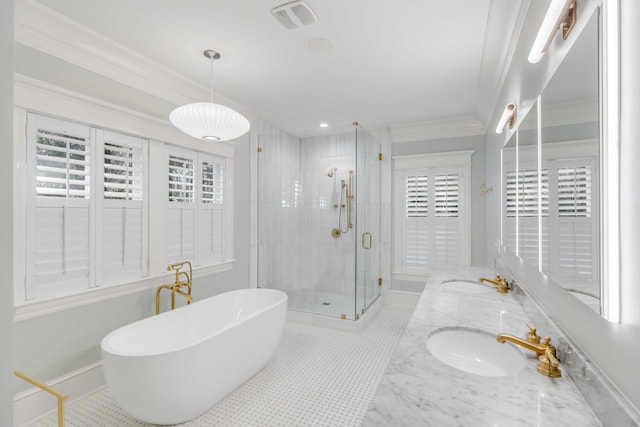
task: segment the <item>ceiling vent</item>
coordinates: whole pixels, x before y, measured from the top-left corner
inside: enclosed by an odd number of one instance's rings
[[[301,0],[298,0],[275,7],[271,11],[276,20],[287,29],[293,29],[313,24],[318,21],[314,13],[305,2]]]

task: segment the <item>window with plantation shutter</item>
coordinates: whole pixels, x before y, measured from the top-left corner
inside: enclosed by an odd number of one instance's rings
[[[29,246],[27,252],[26,299],[45,298],[81,291],[93,285],[93,261],[92,214],[93,208],[91,196],[92,184],[92,166],[94,131],[88,127],[30,113],[27,128],[29,172],[34,186],[27,210],[27,240]]]
[[[211,264],[222,260],[224,252],[224,231],[223,227],[224,203],[224,163],[222,159],[200,154],[200,191],[198,215],[198,263],[203,264]]]
[[[538,187],[538,170],[536,165],[532,164],[528,165],[522,165],[523,169],[519,170],[518,189],[518,255],[524,260],[532,265],[538,265],[538,248],[539,244],[538,217],[539,196]]]
[[[147,275],[147,258],[145,178],[145,153],[146,141],[55,118],[29,113],[27,117],[27,152],[28,180],[33,186],[27,202],[26,300],[56,297],[76,293],[95,287],[136,279]]]
[[[593,200],[596,196],[593,184],[595,165],[594,159],[586,159],[550,160],[543,165],[548,176],[548,207],[546,212],[543,211],[543,271],[548,272],[555,277],[569,279],[578,277],[585,278],[598,277],[598,262],[596,258],[597,234],[597,212],[593,212]]]
[[[406,202],[405,211],[407,217],[427,217],[428,209],[428,176],[407,176],[405,188]]]
[[[460,218],[459,189],[460,173],[445,173],[434,175],[434,203],[435,207],[434,218],[434,265],[457,265],[460,260],[461,223]]]
[[[224,159],[211,155],[174,147],[168,147],[168,172],[167,185],[168,203],[167,226],[167,252],[168,262],[190,261],[196,266],[216,263],[224,259],[224,203],[225,163]]]
[[[140,278],[147,274],[147,247],[146,204],[144,182],[145,171],[144,154],[144,140],[126,135],[98,130],[97,133],[98,145],[102,147],[102,199],[98,203],[102,205],[98,210],[102,215],[102,225],[103,237],[101,247],[102,253],[98,253],[101,264],[98,268],[98,282],[107,284]]]
[[[399,270],[410,273],[421,273],[434,266],[459,265],[463,259],[464,223],[463,219],[464,213],[463,204],[461,203],[463,188],[462,182],[463,168],[450,167],[442,168],[409,169],[396,176],[402,181],[403,208],[401,221],[403,234],[399,240]]]
[[[538,265],[538,240],[539,236],[538,223],[539,194],[538,189],[538,172],[536,164],[521,164],[521,169],[517,171],[511,170],[504,170],[504,178],[505,192],[503,206],[504,211],[503,236],[505,246],[512,248],[517,248],[517,254],[532,265]],[[544,184],[546,176],[543,172],[543,184],[542,188],[543,208],[545,205],[544,198],[545,188]]]
[[[195,152],[179,150],[168,155],[168,202],[167,227],[167,251],[168,263],[188,260],[195,264],[196,203],[195,196],[195,185],[197,156]]]

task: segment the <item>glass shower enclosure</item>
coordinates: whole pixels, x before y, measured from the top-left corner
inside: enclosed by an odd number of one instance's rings
[[[289,294],[289,309],[315,314],[357,321],[380,295],[380,252],[381,208],[380,187],[381,181],[380,143],[361,126],[355,125],[352,132],[329,136],[297,138],[265,125],[259,132],[258,175],[258,273],[257,282],[260,287],[279,289]]]

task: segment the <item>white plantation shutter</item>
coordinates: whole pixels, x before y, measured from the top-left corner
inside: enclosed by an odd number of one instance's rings
[[[101,148],[102,160],[102,186],[103,191],[101,203],[102,225],[102,252],[100,257],[102,264],[98,271],[98,282],[106,284],[139,278],[147,275],[147,234],[145,184],[146,166],[144,162],[146,146],[146,140],[112,132],[98,131],[98,144]]]
[[[538,208],[539,204],[538,183],[538,171],[535,165],[530,166],[518,171],[519,176],[518,183],[519,190],[518,193],[518,255],[524,260],[533,265],[538,265]]]
[[[29,113],[27,131],[29,168],[28,172],[29,180],[33,185],[27,211],[27,240],[30,244],[27,250],[26,299],[44,298],[75,292],[89,287],[93,281],[92,243],[92,201],[90,197],[92,176],[92,151],[93,131],[90,127]]]
[[[562,217],[580,217],[587,218],[591,217],[591,168],[588,164],[583,166],[569,167],[561,167],[557,169],[558,216]]]
[[[418,270],[424,267],[428,262],[430,258],[429,253],[429,236],[430,238],[428,219],[429,202],[428,183],[429,178],[425,175],[409,175],[405,177],[405,210],[404,233],[404,252],[403,250],[404,267],[408,270]]]
[[[598,262],[595,258],[597,241],[597,212],[593,211],[594,188],[591,181],[594,179],[595,163],[592,159],[574,159],[570,160],[558,160],[545,162],[548,173],[549,196],[548,219],[543,229],[543,241],[548,241],[547,251],[542,251],[547,255],[543,261],[545,270],[556,276],[567,278],[574,278],[578,276],[585,278],[597,277],[598,271]]]
[[[200,191],[198,211],[198,231],[197,235],[198,245],[198,265],[215,263],[224,260],[224,190],[225,171],[223,159],[212,156],[200,154],[199,158],[200,172]]]
[[[427,217],[428,209],[428,176],[407,176],[405,185],[406,203],[405,213],[407,217]]]
[[[146,173],[146,140],[93,128],[80,124],[29,113],[27,117],[27,159],[28,181],[32,187],[27,202],[27,241],[26,300],[57,297],[83,291],[89,288],[118,282],[135,280],[148,274],[147,252]]]
[[[538,194],[538,171],[536,166],[523,164],[523,169],[518,171],[508,170],[504,171],[505,193],[503,204],[504,211],[503,236],[505,246],[512,248],[517,248],[518,255],[533,265],[538,265],[538,248],[539,244],[538,217],[539,197],[542,197],[543,213],[548,209],[548,182],[545,187],[546,173],[543,172],[543,184],[541,188],[542,194]]]
[[[402,221],[401,258],[401,268],[407,272],[423,272],[432,266],[453,265],[461,265],[463,258],[463,212],[461,200],[463,196],[462,191],[462,168],[432,168],[406,171],[402,176],[404,191],[404,209]]]
[[[451,173],[436,174],[434,178],[434,203],[435,207],[434,226],[434,261],[435,265],[458,265],[460,261],[461,241],[461,231],[459,195],[460,172]]]
[[[505,210],[503,227],[503,244],[509,248],[516,248],[517,242],[517,208],[518,204],[517,195],[517,178],[516,171],[505,170],[503,179],[505,187],[503,206]]]
[[[195,264],[196,244],[196,196],[195,192],[197,155],[193,152],[171,148],[168,152],[168,170],[167,191],[168,197],[167,228],[167,259],[169,263],[181,261],[190,261]]]

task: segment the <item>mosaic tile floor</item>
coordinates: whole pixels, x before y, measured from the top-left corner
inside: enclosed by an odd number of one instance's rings
[[[227,426],[332,426],[359,426],[371,403],[388,362],[412,313],[411,309],[385,306],[365,330],[358,334],[292,322],[287,322],[280,345],[273,359],[256,375],[199,418],[180,425],[192,427]],[[65,410],[66,427],[121,426],[142,426],[146,425],[127,416],[111,399],[107,389],[104,388],[86,397],[68,404]],[[31,426],[38,427],[53,427],[57,425],[56,415],[52,414]]]

